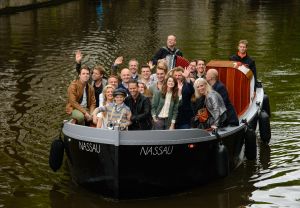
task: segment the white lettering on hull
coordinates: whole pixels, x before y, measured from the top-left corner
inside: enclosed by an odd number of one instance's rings
[[[167,155],[171,155],[173,152],[173,146],[142,146],[140,152],[140,156],[144,155],[145,156],[156,156]]]
[[[101,151],[101,149],[100,144],[93,143],[89,142],[80,142],[79,140],[79,149],[83,151],[92,152],[98,153],[98,155]]]

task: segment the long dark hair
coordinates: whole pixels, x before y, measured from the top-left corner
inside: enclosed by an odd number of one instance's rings
[[[178,95],[178,91],[177,80],[171,76],[168,76],[164,81],[162,88],[161,94],[162,92],[162,97],[164,98],[166,97],[167,89],[167,83],[169,78],[173,79],[174,83],[174,86],[172,90],[172,99],[175,100],[177,99]]]

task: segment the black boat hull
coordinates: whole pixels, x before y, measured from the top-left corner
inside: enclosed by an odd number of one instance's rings
[[[217,170],[217,163],[218,145],[220,141],[215,137],[206,141],[201,141],[200,137],[197,142],[176,144],[144,145],[122,145],[116,146],[111,144],[107,144],[83,141],[64,135],[64,139],[65,147],[68,158],[73,180],[77,183],[89,189],[113,198],[134,198],[158,196],[183,191],[187,189],[220,177]],[[244,143],[244,128],[240,127],[240,129],[234,133],[221,139],[228,151],[228,159],[230,171],[240,164],[243,158],[242,148]]]

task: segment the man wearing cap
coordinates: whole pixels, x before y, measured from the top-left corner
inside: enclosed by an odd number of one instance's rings
[[[87,66],[83,66],[79,71],[79,79],[72,81],[72,82],[68,88],[68,102],[66,106],[66,112],[71,115],[71,119],[72,118],[80,125],[84,125],[86,120],[87,121],[91,121],[92,119],[92,113],[96,107],[96,103],[94,91],[93,87],[88,83],[90,76],[90,72],[88,67]]]
[[[132,113],[131,120],[131,125],[129,126],[129,130],[148,130],[152,129],[152,124],[151,107],[151,103],[149,99],[143,95],[138,91],[138,82],[135,80],[130,80],[128,84],[128,87],[130,94],[125,100],[125,104],[129,107]]]

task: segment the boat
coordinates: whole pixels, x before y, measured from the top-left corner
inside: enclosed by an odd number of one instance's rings
[[[71,121],[64,121],[62,129],[62,136],[52,146],[49,159],[50,166],[56,171],[60,167],[63,155],[65,150],[72,180],[77,184],[104,196],[115,199],[142,198],[178,193],[189,190],[202,184],[225,177],[241,164],[246,159],[256,159],[256,134],[251,128],[251,124],[256,127],[256,123],[261,122],[260,130],[264,133],[266,144],[271,138],[269,115],[263,110],[265,96],[263,86],[258,86],[254,97],[254,78],[251,70],[242,65],[235,69],[235,62],[212,60],[207,65],[207,69],[214,68],[218,70],[220,79],[227,87],[231,100],[238,114],[240,122],[239,126],[225,128],[214,130],[191,129],[167,130],[122,131],[116,125],[113,130],[107,129],[101,129],[73,124]]]

